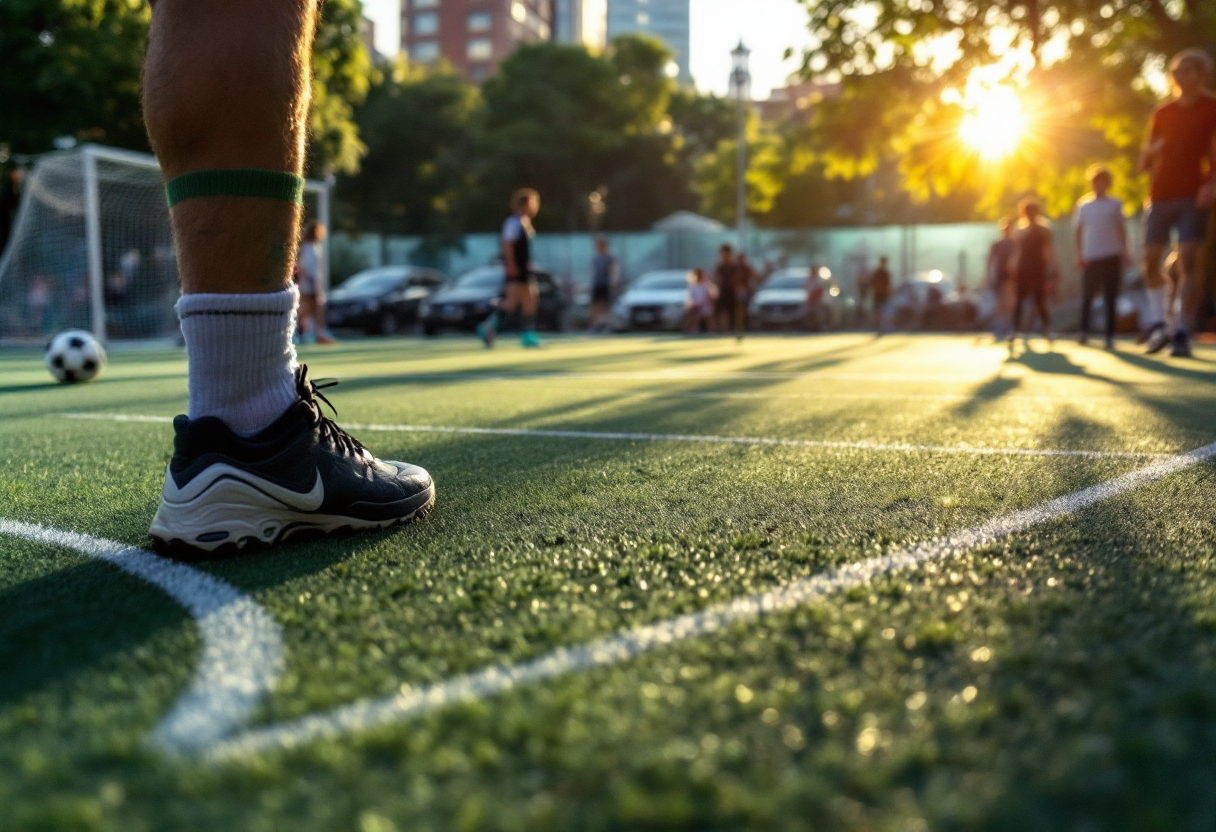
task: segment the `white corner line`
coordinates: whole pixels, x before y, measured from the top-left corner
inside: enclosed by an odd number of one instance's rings
[[[1095,459],[1127,459],[1144,460],[1173,458],[1173,454],[1145,452],[1116,452],[1062,449],[1031,449],[973,446],[945,446],[899,443],[888,444],[862,441],[843,441],[679,434],[579,431],[574,430],[497,428],[370,424],[345,424],[346,429],[360,431],[449,434],[597,440],[696,443],[753,446],[767,446],[905,453],[931,453],[961,455],[1033,457],[1077,457]],[[62,413],[65,418],[132,423],[171,423],[171,417],[98,413]]]
[[[202,755],[212,762],[232,761],[268,751],[291,749],[318,740],[383,726],[462,703],[486,698],[521,686],[615,664],[669,645],[718,632],[729,625],[796,608],[812,601],[928,562],[942,559],[992,543],[1010,535],[1078,511],[1216,456],[1216,442],[1185,454],[1164,459],[1124,475],[1023,510],[1017,511],[935,540],[910,546],[890,555],[869,559],[788,584],[775,590],[741,598],[655,624],[637,627],[580,645],[562,648],[528,662],[492,667],[419,688],[405,688],[398,694],[383,698],[361,700],[325,712],[254,729],[215,744]]]
[[[152,733],[152,744],[171,755],[195,756],[246,725],[262,698],[274,688],[285,666],[281,628],[264,609],[233,586],[202,571],[123,543],[34,524],[0,518],[0,534],[70,550],[104,561],[159,588],[187,610],[197,624],[203,643],[201,660],[190,684]]]

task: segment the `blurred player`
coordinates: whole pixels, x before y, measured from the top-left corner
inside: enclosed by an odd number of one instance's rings
[[[1165,325],[1167,282],[1161,266],[1173,232],[1177,234],[1184,314],[1173,332],[1171,356],[1184,357],[1190,356],[1189,326],[1194,325],[1202,292],[1197,271],[1198,254],[1205,238],[1208,217],[1213,201],[1213,178],[1216,172],[1216,97],[1206,91],[1213,70],[1213,60],[1203,49],[1188,49],[1175,55],[1168,65],[1174,97],[1153,111],[1138,167],[1150,175],[1150,205],[1145,221],[1144,276],[1150,300],[1145,334],[1149,353],[1158,352],[1172,341]]]
[[[1052,278],[1056,271],[1056,262],[1052,234],[1043,217],[1040,205],[1034,198],[1027,198],[1019,206],[1019,212],[1022,219],[1019,230],[1015,238],[1015,246],[1012,262],[1012,273],[1015,292],[1010,339],[1011,343],[1022,330],[1022,314],[1027,300],[1032,303],[1031,325],[1037,315],[1043,336],[1050,340],[1050,315],[1046,305]]]
[[[529,188],[517,190],[512,199],[512,213],[505,222],[502,231],[501,248],[506,277],[503,303],[475,329],[487,347],[493,346],[503,315],[519,311],[523,319],[521,342],[525,348],[536,348],[542,346],[536,330],[539,289],[532,269],[531,250],[535,233],[532,223],[540,208],[539,192]]]
[[[327,331],[325,315],[326,299],[321,271],[323,262],[321,245],[326,233],[325,225],[314,220],[305,224],[301,242],[297,255],[294,277],[300,293],[298,324],[301,344],[314,341],[319,344],[331,344],[335,342]]]
[[[417,466],[379,460],[322,413],[317,389],[297,360],[292,341],[298,293],[291,282],[303,203],[304,134],[311,80],[310,59],[318,5],[267,0],[155,0],[143,76],[144,122],[164,176],[183,295],[177,303],[188,363],[188,414],[174,420],[174,449],[150,534],[160,547],[208,550],[274,544],[293,534],[381,528],[423,516],[435,502],[435,487],[428,473]]]
[[[686,315],[684,330],[685,334],[696,334],[700,332],[703,326],[706,332],[713,332],[715,314],[713,288],[707,280],[703,269],[699,268],[693,270],[690,280],[689,291],[689,305]]]
[[[1093,301],[1100,291],[1104,300],[1105,322],[1105,346],[1109,349],[1113,347],[1116,321],[1116,305],[1121,285],[1123,267],[1131,262],[1131,258],[1122,203],[1107,194],[1114,180],[1108,168],[1099,165],[1091,167],[1087,174],[1093,191],[1078,201],[1073,214],[1074,243],[1077,254],[1077,265],[1083,276],[1083,292],[1079,341],[1082,345],[1087,343]]]
[[[608,239],[598,236],[595,241],[596,254],[593,258],[590,292],[589,332],[607,332],[609,328],[609,313],[613,289],[616,283],[619,267],[617,259],[609,250]]]
[[[885,325],[885,320],[888,304],[892,295],[892,277],[888,267],[888,260],[887,256],[881,256],[878,267],[870,274],[868,282],[873,299],[873,322],[876,332],[882,332]]]
[[[732,326],[736,302],[735,291],[735,276],[736,264],[732,246],[728,244],[722,244],[719,250],[719,260],[714,269],[713,280],[716,290],[715,305],[718,331],[729,332]]]
[[[994,305],[992,319],[993,333],[997,340],[1003,340],[1010,332],[1013,301],[1013,293],[1010,267],[1015,247],[1013,221],[1006,216],[997,222],[1001,237],[990,246],[987,264],[988,285],[993,293]]]
[[[737,340],[742,342],[747,328],[748,305],[758,279],[758,275],[752,266],[746,254],[740,253],[735,262],[735,267],[732,274],[733,292],[733,307],[731,311],[732,326]]]

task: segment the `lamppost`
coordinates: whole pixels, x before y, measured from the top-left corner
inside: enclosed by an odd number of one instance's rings
[[[747,207],[748,197],[746,177],[747,169],[747,103],[750,95],[749,50],[740,39],[738,46],[731,52],[732,66],[731,84],[736,96],[738,137],[737,142],[737,220],[738,248],[741,254],[746,250]]]

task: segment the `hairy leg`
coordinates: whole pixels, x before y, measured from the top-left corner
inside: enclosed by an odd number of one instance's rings
[[[144,70],[144,113],[149,137],[167,179],[189,172],[211,169],[254,168],[300,175],[304,156],[304,127],[309,101],[311,49],[317,6],[309,0],[156,0]],[[214,196],[191,199],[175,206],[171,213],[184,293],[269,293],[283,290],[289,284],[300,219],[300,207],[287,202],[259,198]]]

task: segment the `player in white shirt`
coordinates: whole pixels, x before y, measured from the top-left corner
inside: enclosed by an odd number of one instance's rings
[[[1126,226],[1122,203],[1107,194],[1114,180],[1111,172],[1105,166],[1095,165],[1087,172],[1093,191],[1078,201],[1073,214],[1074,243],[1077,254],[1077,265],[1083,274],[1083,299],[1079,343],[1086,344],[1088,339],[1092,303],[1100,291],[1104,300],[1105,322],[1105,347],[1113,349],[1116,318],[1116,303],[1121,285],[1123,268],[1131,262]]]

